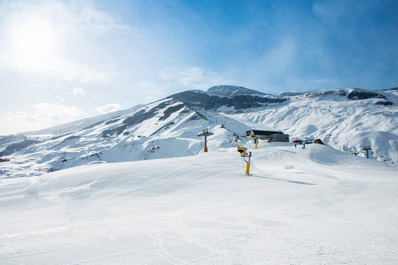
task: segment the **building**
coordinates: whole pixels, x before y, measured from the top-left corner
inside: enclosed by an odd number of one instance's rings
[[[251,130],[245,131],[245,136],[251,138],[255,138],[263,140],[267,140],[270,142],[289,142],[289,135],[284,133],[280,131],[262,130],[253,130],[255,129]]]

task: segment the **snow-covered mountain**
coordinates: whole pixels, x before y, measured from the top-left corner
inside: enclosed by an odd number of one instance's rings
[[[207,127],[215,133],[209,140],[209,149],[230,146],[232,140],[250,128],[279,130],[290,134],[290,139],[312,139],[319,138],[328,145],[346,151],[358,152],[366,145],[371,146],[377,159],[398,163],[398,88],[374,91],[359,89],[347,89],[319,90],[306,93],[284,93],[272,95],[241,87],[227,86],[211,87],[207,92],[195,90],[179,93],[149,104],[137,106],[130,109],[70,123],[39,131],[17,135],[0,137],[0,158],[11,161],[1,163],[0,174],[5,177],[28,176],[55,170],[93,163],[141,160],[192,155],[198,153],[203,147],[203,140],[196,135]]]
[[[261,108],[243,111],[242,113],[229,113],[225,116],[241,121],[252,127],[265,126],[281,130],[295,138],[306,139],[320,139],[327,144],[344,151],[359,153],[364,146],[370,146],[374,152],[373,157],[378,159],[398,163],[398,89],[379,91],[368,91],[357,89],[340,89],[333,90],[314,91],[300,95],[290,96],[288,101],[277,106],[271,105]]]
[[[228,98],[239,95],[265,95],[267,94],[258,91],[239,86],[219,85],[221,86],[214,86],[210,88],[207,90],[207,94],[213,95],[221,97],[228,97]]]
[[[0,138],[0,156],[11,161],[2,163],[1,173],[3,176],[14,177],[30,176],[85,164],[152,159],[157,158],[186,156],[198,153],[203,147],[203,140],[196,135],[208,126],[215,134],[209,145],[210,148],[226,146],[226,139],[234,139],[234,135],[241,135],[248,127],[241,123],[230,118],[215,113],[199,112],[191,108],[182,102],[171,98],[161,100],[121,112],[109,114],[107,120],[102,116],[44,130],[37,133],[30,133],[29,137],[23,136],[9,136]],[[22,137],[20,141],[15,141],[18,137]]]

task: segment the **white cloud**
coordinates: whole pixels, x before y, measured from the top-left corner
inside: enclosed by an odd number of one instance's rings
[[[59,101],[64,102],[65,102],[65,99],[60,95],[56,95],[56,97]]]
[[[56,103],[49,103],[43,102],[41,103],[35,104],[33,108],[36,114],[42,117],[48,118],[49,117],[53,120],[55,119],[60,121],[67,120],[69,121],[82,116],[86,114],[85,113],[77,107],[72,105],[72,106],[58,104]]]
[[[121,109],[121,106],[118,104],[109,104],[99,107],[95,108],[95,110],[99,113],[103,114],[116,111]]]
[[[21,128],[25,128],[22,130],[35,130],[57,125],[65,123],[79,119],[84,117],[86,113],[77,107],[72,105],[65,105],[54,103],[42,102],[34,105],[29,108],[22,111],[6,111],[6,118],[10,123],[10,127]]]
[[[76,88],[73,88],[71,92],[70,93],[70,94],[75,95],[85,95],[86,93],[86,92],[83,88],[79,87],[74,87]]]

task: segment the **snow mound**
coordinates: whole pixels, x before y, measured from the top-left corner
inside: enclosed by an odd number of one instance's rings
[[[323,165],[340,166],[342,165],[350,167],[365,167],[370,168],[374,170],[380,168],[384,170],[388,169],[395,170],[398,168],[390,164],[371,159],[366,159],[334,149],[334,148],[327,146],[315,144],[311,145],[307,145],[308,151],[308,158],[313,161]]]

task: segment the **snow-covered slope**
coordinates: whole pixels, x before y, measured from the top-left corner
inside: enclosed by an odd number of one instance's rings
[[[234,135],[241,135],[248,127],[235,120],[222,116],[217,118],[215,114],[210,113],[206,116],[190,108],[182,102],[172,99],[165,99],[147,105],[134,108],[127,112],[123,112],[118,116],[113,115],[111,119],[105,120],[101,117],[99,121],[76,131],[59,135],[36,135],[19,142],[9,145],[7,141],[0,145],[0,156],[11,160],[7,162],[2,162],[0,172],[3,177],[20,177],[36,175],[85,164],[153,159],[158,158],[186,156],[195,154],[203,149],[203,139],[196,135],[205,128],[209,128],[216,134],[210,137],[209,148],[227,146],[226,139],[234,139]],[[68,131],[71,124],[66,124],[65,129],[61,126],[40,132]],[[93,121],[98,120],[98,117],[90,120]],[[222,126],[213,121],[221,122]]]
[[[374,153],[370,157],[398,164],[398,88],[372,91],[360,89],[346,89],[318,90],[305,93],[283,93],[276,95],[271,95],[241,87],[227,86],[211,87],[207,92],[195,90],[186,91],[146,105],[137,106],[130,109],[62,125],[37,132],[30,132],[27,136],[21,135],[0,137],[0,158],[10,162],[1,162],[0,174],[1,178],[30,176],[85,164],[141,160],[192,155],[197,154],[203,147],[203,140],[196,135],[207,127],[216,134],[208,139],[210,148],[226,147],[237,135],[241,136],[245,130],[252,128],[280,130],[291,135],[289,139],[320,139],[325,143],[340,150],[358,153],[365,146],[370,146]]]
[[[326,146],[312,145],[305,149],[294,148],[292,144],[262,143],[259,150],[250,149],[253,153],[252,176],[243,175],[245,166],[235,148],[222,148],[194,156],[131,162],[81,166],[30,178],[3,179],[0,186],[0,259],[3,264],[226,264],[398,264],[398,198],[396,192],[398,188],[397,167],[387,163],[355,157]]]
[[[382,160],[398,163],[398,104],[397,91],[378,91],[376,96],[371,94],[376,92],[370,92],[357,89],[349,89],[345,90],[332,90],[318,91],[290,97],[289,102],[278,106],[267,106],[260,109],[258,108],[239,113],[226,114],[226,116],[244,122],[250,126],[259,128],[263,126],[275,128],[290,134],[291,138],[304,139],[320,139],[327,144],[344,151],[360,152],[364,146],[371,146],[374,153],[373,157]],[[393,105],[384,105],[379,102],[389,102]],[[362,95],[363,99],[357,99]]]
[[[235,95],[234,93],[240,89],[243,94],[245,88],[225,86],[212,88],[219,94],[211,92],[206,94],[193,91],[184,92],[170,96],[184,102],[194,108],[210,110],[245,124],[252,128],[263,129],[268,129],[272,128],[290,134],[292,139],[313,140],[318,138],[327,144],[344,151],[356,153],[360,153],[363,147],[370,146],[375,154],[371,156],[379,160],[398,163],[398,88],[374,91],[355,88],[345,89],[318,90],[305,93],[282,93],[275,96],[249,92],[245,95]],[[228,94],[227,89],[231,90],[228,98],[219,96]]]

